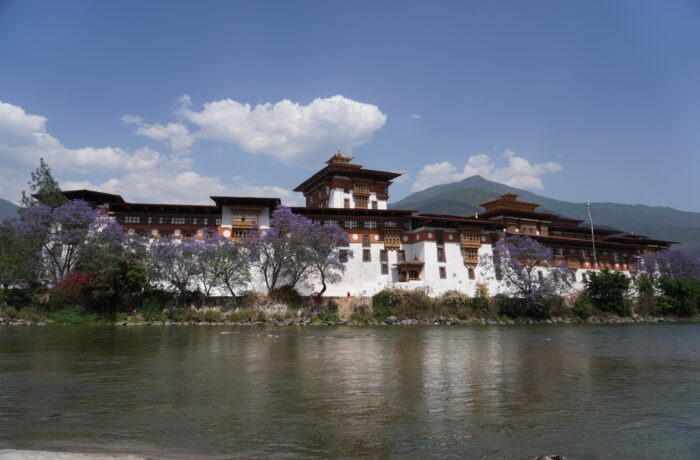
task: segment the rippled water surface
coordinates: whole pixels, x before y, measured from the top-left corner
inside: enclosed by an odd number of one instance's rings
[[[675,325],[479,327],[272,328],[176,327],[45,327],[0,329],[0,448],[137,453],[162,456],[230,458],[275,457],[532,458],[540,454],[554,453],[577,459],[650,458],[700,458],[700,324]]]

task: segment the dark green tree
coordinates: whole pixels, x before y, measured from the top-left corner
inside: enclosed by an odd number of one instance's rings
[[[21,207],[25,209],[35,205],[42,204],[55,208],[64,204],[67,200],[61,191],[58,183],[53,176],[50,168],[43,158],[41,158],[39,167],[31,173],[31,178],[28,184],[31,192],[28,196],[25,191],[22,190]]]
[[[623,315],[628,315],[630,311],[630,305],[629,292],[631,284],[631,279],[624,273],[614,271],[604,270],[597,273],[592,271],[588,273],[588,278],[585,284],[585,289],[586,293],[596,307],[602,311]]]

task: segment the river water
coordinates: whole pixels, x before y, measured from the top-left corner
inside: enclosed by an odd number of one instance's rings
[[[336,327],[277,328],[271,327],[41,327],[0,329],[0,449],[130,453],[177,458],[338,458],[531,458],[543,454],[559,454],[571,459],[662,458],[700,458],[700,324],[652,324],[619,326],[567,325],[534,326]]]

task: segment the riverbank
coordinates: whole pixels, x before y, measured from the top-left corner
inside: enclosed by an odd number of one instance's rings
[[[637,324],[660,323],[691,323],[700,322],[700,315],[692,317],[678,318],[680,317],[642,316],[636,315],[632,317],[608,316],[593,316],[586,319],[563,317],[557,317],[540,320],[525,318],[503,318],[499,319],[481,318],[464,319],[439,317],[418,319],[412,318],[398,318],[394,316],[390,316],[383,319],[377,318],[370,318],[342,320],[338,318],[324,319],[317,316],[310,317],[304,316],[282,320],[274,319],[248,319],[237,321],[224,320],[218,321],[196,320],[192,319],[183,321],[172,320],[154,321],[136,317],[121,321],[113,321],[103,320],[94,322],[90,324],[112,325],[118,327],[157,326],[266,326],[289,327],[322,326],[388,326],[461,325],[499,325],[503,326],[511,325],[600,324]],[[0,317],[0,326],[16,327],[58,325],[66,324],[48,319],[36,320],[5,318]]]

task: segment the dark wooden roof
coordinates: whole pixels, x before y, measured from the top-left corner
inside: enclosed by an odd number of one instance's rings
[[[78,190],[69,190],[60,192],[69,200],[74,200],[78,199],[86,201],[89,205],[95,206],[112,203],[124,203],[125,201],[121,195],[113,194],[98,191],[83,189]]]
[[[263,207],[267,207],[273,209],[280,205],[282,201],[278,198],[260,197],[244,197],[222,196],[212,196],[210,197],[219,207],[224,206],[242,206]]]
[[[109,205],[109,212],[115,212],[148,213],[171,214],[183,214],[206,215],[221,215],[221,208],[216,206],[198,205],[161,204],[141,203],[114,203]]]
[[[318,208],[296,207],[292,207],[292,212],[296,214],[307,215],[344,217],[356,217],[360,216],[365,217],[373,217],[377,218],[384,217],[399,217],[403,218],[411,216],[416,211],[410,210],[386,210],[364,209],[336,208]]]
[[[326,177],[338,175],[345,175],[354,178],[385,181],[390,181],[402,175],[402,173],[398,173],[365,169],[352,164],[329,164],[293,189],[297,192],[304,192],[315,185]]]

